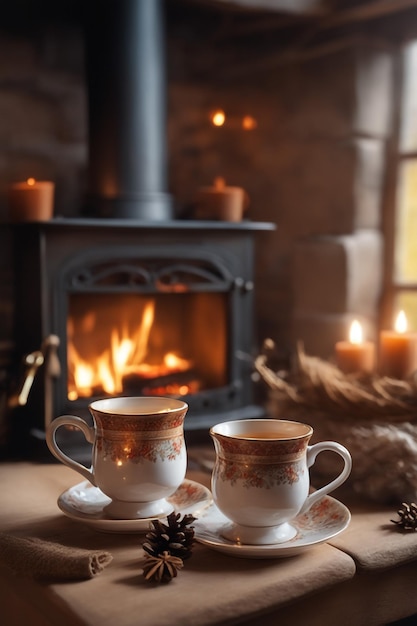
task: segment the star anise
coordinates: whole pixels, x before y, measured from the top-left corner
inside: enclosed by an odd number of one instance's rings
[[[146,580],[152,580],[159,583],[162,582],[168,582],[177,576],[177,572],[183,567],[183,562],[181,558],[174,556],[169,551],[165,551],[157,556],[152,556],[146,553],[145,562],[143,569],[143,573]]]

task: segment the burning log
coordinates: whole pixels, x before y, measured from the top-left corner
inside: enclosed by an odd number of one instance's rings
[[[123,384],[123,393],[135,395],[140,393],[145,394],[159,393],[164,390],[186,388],[194,390],[200,386],[197,381],[197,376],[195,371],[191,370],[172,372],[151,376],[138,372],[131,372],[125,375],[122,380]]]

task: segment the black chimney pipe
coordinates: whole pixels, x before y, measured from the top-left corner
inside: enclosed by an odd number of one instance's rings
[[[128,218],[144,220],[166,220],[172,217],[171,200],[167,190],[165,95],[164,20],[161,0],[88,0],[86,8],[86,57],[89,118],[89,172],[86,209],[89,214],[102,217]]]

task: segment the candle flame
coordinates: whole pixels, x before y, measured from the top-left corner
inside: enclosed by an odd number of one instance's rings
[[[31,177],[27,179],[27,182],[28,186],[32,186],[35,185],[35,181],[36,182],[34,178]]]
[[[211,121],[213,125],[219,127],[224,125],[226,118],[224,111],[220,110],[218,110],[211,114]]]
[[[221,177],[216,177],[214,181],[214,186],[216,190],[223,190],[225,187],[226,186],[225,179]]]
[[[401,333],[401,334],[406,332],[407,330],[408,325],[406,316],[403,310],[401,310],[398,314],[395,323],[394,327],[396,331],[396,332]]]
[[[357,320],[354,320],[351,325],[349,335],[349,339],[350,343],[357,345],[362,344],[363,340],[363,333],[361,325]]]

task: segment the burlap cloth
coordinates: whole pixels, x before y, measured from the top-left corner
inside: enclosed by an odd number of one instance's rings
[[[253,560],[229,557],[197,543],[177,578],[167,585],[150,585],[142,576],[143,548],[144,534],[104,533],[66,517],[57,507],[57,498],[61,492],[82,480],[74,471],[60,464],[48,465],[19,463],[0,465],[0,488],[3,506],[0,511],[0,532],[26,538],[35,536],[41,540],[66,546],[76,554],[79,549],[108,552],[114,556],[111,565],[103,570],[101,574],[86,581],[53,581],[45,585],[24,576],[11,576],[6,568],[0,568],[0,616],[7,603],[11,615],[15,615],[17,607],[8,600],[13,593],[19,597],[19,606],[26,604],[26,611],[19,625],[33,624],[33,613],[47,612],[49,623],[60,626],[80,623],[90,626],[136,626],[141,623],[150,626],[164,626],[180,624],[184,626],[202,626],[240,620],[248,615],[262,613],[272,607],[296,600],[304,595],[352,578],[356,572],[352,558],[328,545],[322,545],[290,559]],[[188,474],[190,479],[207,484],[211,481],[208,473],[195,472]]]
[[[92,578],[101,572],[112,560],[112,555],[106,551],[92,551],[80,548],[69,547],[37,538],[30,537],[17,537],[7,533],[0,533],[0,563],[8,568],[15,574],[39,580],[75,580]]]
[[[61,465],[20,464],[0,464],[0,531],[19,537],[35,536],[41,540],[66,546],[76,556],[80,549],[95,553],[108,552],[114,556],[111,565],[89,580],[55,581],[45,584],[23,576],[11,576],[8,569],[0,567],[0,623],[38,626],[137,626],[142,623],[148,626],[213,626],[237,624],[290,625],[305,623],[311,626],[365,626],[386,623],[417,609],[417,597],[409,591],[417,586],[417,569],[412,561],[406,576],[399,578],[393,570],[401,570],[401,564],[417,559],[417,533],[405,535],[388,526],[395,510],[374,505],[354,513],[350,527],[328,543],[316,546],[292,558],[263,560],[235,558],[215,551],[201,544],[196,544],[193,553],[176,579],[167,585],[151,585],[142,577],[143,535],[100,532],[68,518],[59,511],[55,500],[61,492],[81,480],[76,473]],[[188,478],[209,484],[209,475],[193,471]],[[386,587],[380,587],[386,571]],[[294,610],[300,613],[294,621]]]

